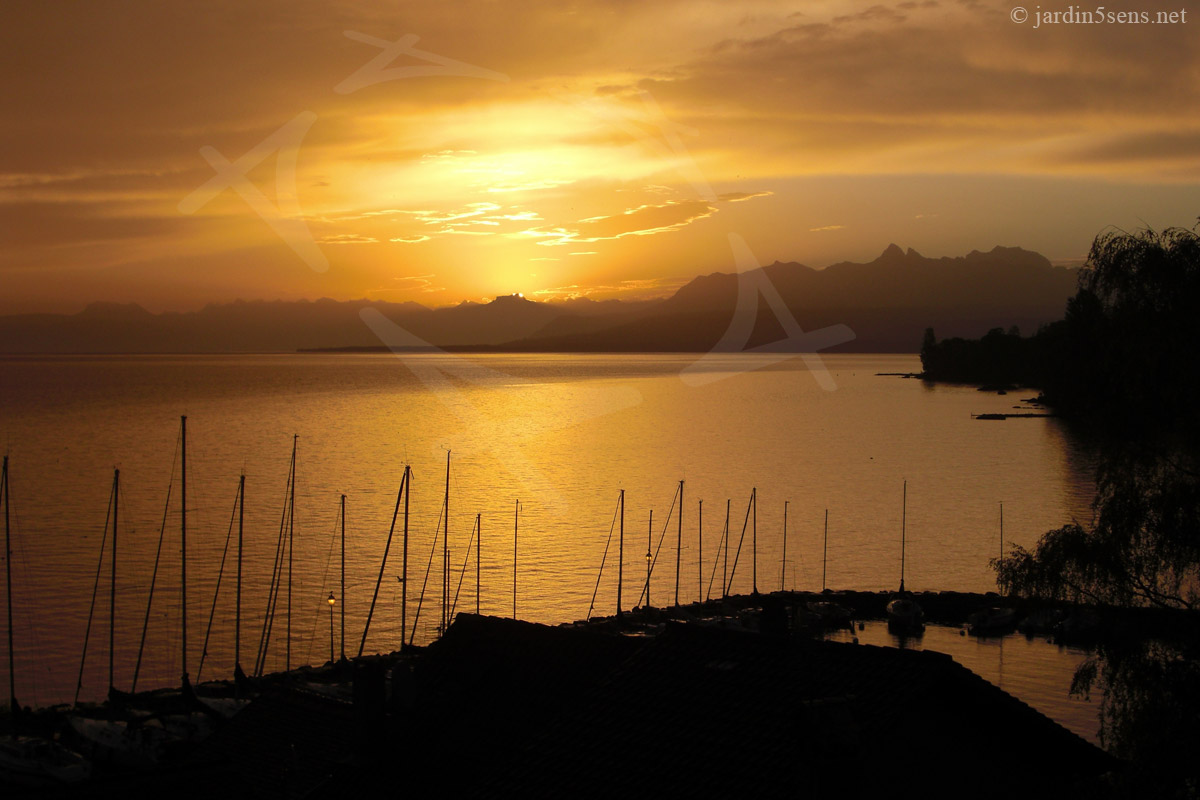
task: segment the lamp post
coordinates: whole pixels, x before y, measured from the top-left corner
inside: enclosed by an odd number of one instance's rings
[[[336,601],[333,591],[331,591],[327,599],[330,612],[330,662],[333,663],[335,659],[334,648],[334,609]]]

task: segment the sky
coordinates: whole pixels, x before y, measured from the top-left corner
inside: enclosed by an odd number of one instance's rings
[[[1074,8],[973,0],[640,3],[633,0],[413,2],[307,0],[192,3],[8,0],[0,11],[0,313],[77,312],[92,301],[135,302],[157,313],[243,299],[364,298],[438,306],[520,292],[533,299],[662,297],[698,274],[736,270],[729,236],[744,240],[760,264],[793,260],[813,266],[874,259],[890,242],[935,258],[1012,245],[1038,251],[1059,264],[1079,264],[1102,230],[1195,225],[1200,209],[1200,7],[1122,1],[1108,12],[1177,12],[1174,23],[1045,17]]]

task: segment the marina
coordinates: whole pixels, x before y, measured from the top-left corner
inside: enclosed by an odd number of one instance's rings
[[[967,615],[997,604],[987,560],[995,553],[994,496],[1022,497],[1009,505],[1008,542],[1027,543],[1086,500],[1085,453],[1051,419],[996,436],[957,411],[980,403],[977,394],[873,374],[911,367],[911,356],[830,356],[838,407],[801,365],[732,356],[699,388],[679,381],[685,357],[572,357],[558,360],[485,357],[448,365],[426,355],[397,359],[365,356],[113,358],[103,372],[134,378],[114,385],[87,359],[4,359],[6,463],[4,502],[11,516],[8,682],[16,702],[59,720],[68,705],[91,710],[69,718],[70,741],[106,770],[144,769],[195,745],[253,696],[314,681],[336,694],[350,692],[352,674],[379,653],[418,658],[464,612],[554,623],[657,636],[668,622],[755,631],[783,607],[786,627],[807,638],[829,627],[831,640],[938,649],[1095,743],[1095,707],[1066,693],[1084,651],[1035,639],[966,637]],[[931,625],[887,632],[885,607],[896,574],[908,602],[922,603]],[[480,386],[435,390],[420,376],[466,363]],[[847,406],[868,430],[890,411],[888,433],[827,435]],[[722,417],[699,434],[656,413],[661,404],[680,404],[691,418]],[[301,384],[283,392],[296,360],[343,391]],[[793,438],[763,436],[762,417],[785,415],[801,432]],[[169,431],[158,416],[182,405],[192,412]],[[485,403],[506,405],[507,427],[491,424]],[[233,391],[258,400],[253,415],[224,398]],[[117,423],[100,411],[108,401],[126,409]],[[106,513],[101,492],[104,462],[111,462]],[[944,464],[973,452],[970,472]],[[51,394],[57,382],[78,386],[73,394]],[[615,443],[606,448],[580,448],[589,438]],[[279,431],[281,416],[299,433]],[[208,373],[198,390],[190,376]]]
[[[862,618],[881,609],[887,593],[812,593],[773,592],[661,609],[642,607],[587,623],[552,627],[459,613],[445,635],[426,647],[234,681],[208,681],[191,690],[161,690],[112,698],[106,703],[25,712],[18,723],[35,735],[5,742],[65,743],[87,757],[73,773],[65,758],[1,763],[10,781],[23,764],[23,785],[72,797],[71,785],[94,791],[123,792],[138,786],[170,787],[186,775],[190,791],[237,790],[289,774],[286,793],[303,793],[334,777],[340,790],[382,780],[380,770],[395,747],[427,764],[446,757],[430,744],[438,733],[468,724],[477,735],[454,749],[495,763],[492,768],[450,778],[456,787],[507,781],[544,788],[556,780],[551,775],[521,776],[539,762],[525,760],[547,746],[568,764],[596,748],[569,744],[612,726],[594,706],[595,685],[616,693],[605,703],[645,703],[652,721],[675,718],[717,686],[737,687],[733,697],[718,696],[700,704],[715,730],[704,740],[721,747],[798,736],[818,749],[795,755],[804,766],[814,758],[889,758],[878,736],[898,724],[952,759],[931,772],[929,782],[961,781],[981,752],[963,741],[986,730],[1001,736],[994,749],[1021,759],[1006,781],[1062,758],[1053,780],[1080,781],[1113,767],[1079,730],[1093,706],[1021,681],[1031,662],[1043,673],[1063,680],[1083,656],[1083,650],[1059,645],[1056,659],[1034,652],[1052,645],[1024,637],[966,638],[948,624],[930,625],[922,635],[893,638],[882,621]],[[527,750],[520,739],[499,740],[496,716],[508,716],[510,707],[522,709],[513,723],[533,739],[540,719],[566,739]],[[938,619],[953,617],[985,600],[977,595],[921,595]],[[797,771],[793,759],[763,769],[776,780],[836,781],[837,770]],[[817,626],[800,610],[841,606],[859,619],[825,616]],[[630,680],[654,678],[650,692],[635,701],[626,694]],[[757,706],[775,688],[794,693],[773,711]],[[308,766],[301,769],[276,747],[281,739],[304,753]],[[746,718],[734,739],[718,720],[731,712]],[[719,678],[722,670],[754,671],[755,680]],[[958,720],[950,728],[933,721],[948,712]],[[264,736],[263,730],[287,724],[287,732]]]
[[[593,594],[615,496],[624,487],[629,525],[655,511],[653,538],[661,541],[673,495],[684,480],[686,506],[656,569],[652,603],[674,600],[675,560],[679,561],[681,603],[695,602],[722,562],[730,564],[727,593],[750,592],[756,579],[747,541],[739,558],[736,546],[752,489],[757,496],[758,568],[790,588],[885,589],[898,573],[901,484],[909,481],[907,586],[916,589],[994,590],[994,509],[1006,497],[1006,539],[1027,546],[1064,519],[1089,514],[1090,488],[1086,445],[1073,442],[1055,419],[1004,429],[973,426],[964,410],[981,402],[976,392],[874,376],[913,368],[912,356],[831,356],[825,360],[837,390],[820,389],[803,363],[732,355],[705,373],[708,383],[692,386],[679,379],[689,356],[501,357],[249,356],[4,359],[3,429],[12,464],[14,605],[18,694],[26,704],[49,705],[72,698],[114,464],[121,467],[119,603],[130,610],[115,621],[115,681],[128,688],[135,669],[168,487],[178,483],[179,409],[188,413],[188,607],[191,620],[215,615],[204,668],[229,675],[234,667],[236,600],[227,590],[212,604],[240,473],[246,474],[241,626],[259,632],[292,590],[292,636],[274,634],[257,672],[285,670],[289,660],[314,664],[328,644],[329,594],[336,591],[348,632],[363,632],[377,583],[377,610],[362,648],[365,653],[395,650],[406,624],[412,644],[432,642],[441,623],[436,600],[451,556],[457,578],[477,514],[494,544],[479,558],[480,612],[551,623],[584,617]],[[179,539],[163,544],[155,604],[140,665],[139,687],[172,685],[182,673]],[[395,558],[378,579],[405,467],[411,468],[409,581]],[[419,591],[444,509],[446,449],[453,449],[449,543],[442,539],[427,593]],[[280,521],[290,509],[292,579],[277,598]],[[81,699],[99,699],[108,687],[104,658],[86,664]],[[451,367],[475,376],[477,384],[435,388],[421,376]],[[718,513],[701,515],[728,498],[737,507],[723,552]],[[340,501],[347,495],[345,591],[340,591]],[[180,531],[178,487],[166,514],[166,531]],[[643,586],[630,584],[638,557],[626,548],[625,582],[635,598]],[[616,571],[598,588],[600,606],[615,596]],[[789,504],[786,560],[782,540],[784,500]],[[469,580],[462,599],[474,606]],[[109,613],[102,595],[96,613]]]

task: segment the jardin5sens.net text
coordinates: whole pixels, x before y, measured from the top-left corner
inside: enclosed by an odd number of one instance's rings
[[[1151,11],[1141,10],[1112,10],[1103,6],[1086,9],[1082,6],[1070,5],[1064,9],[1052,10],[1043,10],[1037,5],[1032,12],[1023,6],[1015,6],[1009,14],[1013,23],[1022,24],[1033,21],[1032,29],[1036,29],[1044,25],[1136,25],[1159,24],[1187,24],[1188,9]]]

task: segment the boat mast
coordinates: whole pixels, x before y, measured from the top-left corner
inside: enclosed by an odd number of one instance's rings
[[[402,563],[402,574],[400,582],[402,586],[401,608],[402,616],[401,624],[402,630],[401,651],[407,647],[406,627],[407,623],[407,588],[408,566],[409,522],[409,497],[411,489],[411,480],[410,467],[406,463],[402,482],[404,490],[404,515]]]
[[[341,613],[341,630],[340,643],[341,659],[345,661],[345,623],[346,603],[345,580],[345,502],[346,498],[345,494],[341,494],[340,499],[341,533],[341,575],[340,588],[342,604]]]
[[[12,581],[11,568],[12,552],[10,534],[10,504],[8,474],[8,458],[6,454],[3,458],[3,466],[0,475],[0,494],[3,498],[4,504],[6,581],[7,604],[8,658],[10,693],[10,706],[12,718],[16,719],[20,712],[20,707],[15,694],[15,668],[12,605]]]
[[[786,568],[787,529],[788,507],[788,501],[785,500],[783,526],[783,550],[781,576],[781,591],[785,590]]]
[[[903,485],[902,514],[902,550],[900,592],[904,592],[905,553],[906,539],[906,479]]]
[[[703,501],[699,499],[698,522],[698,603],[704,599],[703,581],[702,574],[703,569],[702,546],[703,542],[702,533],[702,515]]]
[[[444,635],[449,625],[449,591],[450,569],[448,541],[449,509],[450,467],[451,450],[447,450],[447,462],[445,488],[444,503],[445,520],[443,542],[443,593],[441,634]]]
[[[622,595],[623,573],[624,531],[625,505],[625,490],[621,488],[619,497],[620,507],[620,522],[619,545],[618,576],[616,606],[616,614],[618,618],[622,616]]]
[[[757,551],[756,522],[757,516],[756,493],[756,488],[752,488],[752,492],[751,503],[753,508],[752,529],[752,594],[758,595],[757,582]]]
[[[825,591],[826,587],[827,552],[828,528],[828,509],[825,509],[824,533],[823,548],[822,586],[822,591]]]
[[[476,525],[477,533],[476,550],[477,560],[477,565],[476,576],[477,580],[476,615],[480,614],[481,576],[481,543],[482,539],[481,520],[481,514],[477,513]]]
[[[1004,592],[1003,575],[1003,560],[1004,556],[1003,537],[1003,502],[1000,502],[999,507],[1000,539],[1000,559],[997,563],[997,572],[1001,591]]]
[[[187,504],[186,489],[186,414],[181,419],[181,619],[182,681],[185,688],[190,685],[188,674],[187,659],[187,585],[186,510]]]
[[[238,552],[237,559],[237,575],[235,597],[235,675],[242,673],[240,662],[241,597],[243,556],[244,520],[244,491],[245,477],[244,473],[240,476],[239,484]]]
[[[298,434],[294,434],[292,460],[291,466],[292,476],[291,492],[289,497],[288,524],[288,584],[286,609],[287,613],[285,671],[290,672],[290,659],[292,639],[291,634],[291,609],[294,547],[294,504],[296,489],[296,455],[298,440]]]
[[[109,643],[109,689],[110,695],[114,690],[115,614],[116,590],[115,592],[116,572],[117,540],[117,532],[119,497],[119,469],[114,469],[113,490],[113,525],[112,548],[110,563],[110,620]]]
[[[680,479],[679,486],[679,510],[678,517],[676,578],[675,585],[675,606],[679,607],[679,594],[682,538],[682,527],[684,492],[684,481]]]
[[[728,554],[729,544],[728,540],[729,524],[731,505],[731,499],[727,497],[727,510],[723,537],[724,545],[723,576],[723,587],[722,598],[728,597],[728,584],[729,580],[728,573]]]
[[[513,577],[513,620],[517,619],[517,547],[518,521],[520,505],[519,500],[515,500],[514,513],[514,529],[513,552],[514,556]]]

